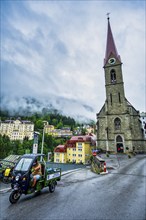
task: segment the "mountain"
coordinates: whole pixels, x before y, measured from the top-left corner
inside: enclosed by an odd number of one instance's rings
[[[26,116],[30,116],[36,112],[45,115],[43,114],[52,113],[56,113],[54,112],[64,115],[69,116],[80,122],[84,121],[85,122],[93,120],[95,120],[95,116],[94,109],[90,106],[84,103],[79,103],[81,102],[72,99],[68,99],[63,97],[53,96],[47,98],[49,99],[39,99],[31,97],[25,97],[19,98],[21,97],[16,97],[13,99],[9,99],[9,97],[3,96],[1,98],[1,110],[3,111],[7,111],[11,116],[20,115]]]

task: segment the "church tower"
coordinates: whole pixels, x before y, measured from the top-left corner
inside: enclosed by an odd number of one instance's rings
[[[109,17],[108,18],[108,22],[107,39],[105,56],[104,61],[105,86],[106,92],[106,100],[104,105],[100,111],[97,115],[97,147],[109,151],[122,152],[126,152],[127,150],[131,151],[134,149],[143,149],[145,143],[141,124],[140,119],[139,111],[136,110],[127,100],[125,96],[123,77],[122,70],[122,64],[120,56],[118,53],[114,40],[110,24]]]

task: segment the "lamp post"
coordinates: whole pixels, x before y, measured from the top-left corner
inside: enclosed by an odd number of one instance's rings
[[[45,129],[45,125],[49,124],[48,123],[47,121],[44,121],[43,128],[42,142],[41,150],[41,154],[43,154],[44,143],[44,139]],[[41,156],[41,160],[42,162],[42,158]]]

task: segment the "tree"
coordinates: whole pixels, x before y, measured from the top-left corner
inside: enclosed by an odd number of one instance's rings
[[[36,130],[41,129],[45,128],[44,127],[44,123],[42,119],[38,119],[35,123],[35,128]]]
[[[57,125],[57,129],[59,129],[63,127],[63,123],[61,118],[59,122]]]
[[[1,136],[3,135],[0,135],[0,156],[2,159],[8,156],[10,151],[11,151],[11,146],[9,137],[5,135]]]
[[[53,118],[52,123],[52,125],[57,126],[58,122],[59,121],[55,118]]]
[[[22,144],[19,144],[17,149],[17,153],[18,155],[22,155],[26,152],[25,151],[23,147]]]
[[[48,150],[49,151],[53,151],[54,143],[54,139],[52,135],[45,134],[45,138],[44,138],[46,145],[46,146]]]

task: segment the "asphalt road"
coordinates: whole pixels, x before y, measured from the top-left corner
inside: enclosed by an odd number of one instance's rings
[[[97,175],[91,172],[90,169],[84,169],[73,172],[62,177],[62,180],[58,184],[54,193],[51,194],[47,188],[42,191],[40,195],[33,194],[28,196],[22,195],[17,204],[11,205],[9,202],[9,198],[10,192],[0,193],[0,214],[1,220],[47,220],[83,220],[87,219],[94,220],[142,220],[146,219],[146,156],[139,155],[133,159],[121,164],[117,169],[112,170],[111,169],[107,175]]]

